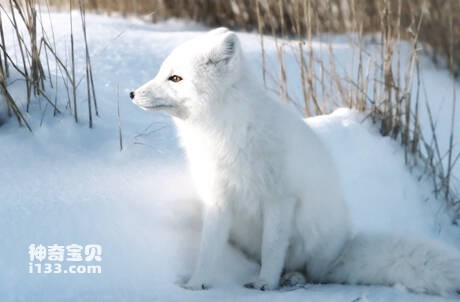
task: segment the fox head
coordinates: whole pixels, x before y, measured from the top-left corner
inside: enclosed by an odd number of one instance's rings
[[[209,106],[222,101],[226,92],[239,78],[241,71],[241,48],[237,35],[225,28],[218,28],[185,43],[175,48],[165,60],[157,74],[153,79],[130,93],[133,103],[145,110],[152,110],[161,111],[180,119],[200,118],[200,114],[208,110]]]

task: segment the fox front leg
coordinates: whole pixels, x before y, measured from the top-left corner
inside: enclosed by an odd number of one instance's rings
[[[221,256],[228,239],[232,217],[228,207],[214,204],[206,207],[204,216],[203,227],[200,250],[195,270],[190,279],[183,287],[192,290],[197,290],[208,289],[210,280],[217,259]]]
[[[261,266],[259,275],[255,281],[245,284],[245,287],[250,288],[264,290],[272,290],[278,288],[281,273],[283,269],[288,246],[292,220],[293,211],[291,205],[287,203],[274,203],[272,204],[264,204],[263,220],[263,232],[261,256]]]

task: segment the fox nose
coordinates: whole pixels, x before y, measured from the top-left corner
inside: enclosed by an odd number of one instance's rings
[[[134,91],[131,91],[129,94],[130,98],[133,99],[134,99],[135,95]]]

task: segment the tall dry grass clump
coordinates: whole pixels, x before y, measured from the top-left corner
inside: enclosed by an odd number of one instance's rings
[[[406,164],[411,168],[424,170],[422,174],[430,175],[437,195],[447,200],[447,204],[454,214],[454,221],[460,219],[460,200],[455,188],[452,172],[460,157],[455,151],[454,132],[456,105],[455,83],[453,85],[451,108],[449,145],[446,150],[441,150],[436,130],[436,125],[429,102],[421,102],[420,93],[426,93],[421,86],[419,59],[422,44],[426,46],[424,38],[426,28],[425,23],[433,25],[426,7],[411,8],[412,15],[408,15],[407,6],[411,1],[403,1],[381,0],[378,5],[371,6],[377,16],[372,22],[379,26],[371,36],[366,35],[366,28],[370,22],[368,14],[363,11],[362,1],[341,1],[336,3],[348,5],[336,11],[341,11],[339,19],[332,19],[321,14],[321,6],[314,0],[295,0],[292,8],[296,15],[288,22],[293,26],[292,34],[284,34],[288,42],[281,46],[275,41],[278,57],[282,58],[284,54],[294,53],[298,66],[306,117],[327,112],[338,106],[344,106],[368,113],[373,122],[377,124],[382,135],[391,137],[399,142],[404,148]],[[352,47],[352,61],[347,75],[337,71],[341,66],[337,66],[334,51],[329,43],[327,58],[314,49],[312,35],[321,33],[321,27],[332,28],[340,25],[350,30],[349,41]],[[453,73],[452,81],[454,82],[457,68],[455,47],[460,41],[457,31],[459,24],[454,13],[459,6],[451,1],[444,10],[446,26],[443,30],[446,36],[440,37],[447,46],[441,52],[445,55],[446,65]],[[258,28],[263,41],[263,33],[281,31],[281,21],[277,21],[282,13],[278,6],[269,6],[267,1],[257,1],[257,15],[266,17],[258,19]],[[284,74],[284,60],[278,59],[280,68],[275,75],[263,65],[264,78],[277,78],[278,94],[290,97],[286,91],[286,78]],[[422,132],[420,124],[420,113],[422,109],[428,113],[431,131]],[[364,47],[365,40],[373,39],[380,53],[369,53],[368,47]],[[401,55],[402,44],[410,46],[408,54]],[[286,24],[289,14],[282,21]],[[325,1],[333,6],[334,1]],[[433,57],[438,59],[436,50]],[[290,75],[291,80],[297,76]]]
[[[60,113],[63,107],[71,111],[77,123],[80,112],[77,105],[78,93],[78,87],[82,81],[77,77],[75,72],[78,67],[75,63],[74,22],[71,12],[73,5],[72,1],[68,2],[70,30],[69,34],[70,50],[70,58],[59,54],[56,46],[53,28],[47,32],[44,25],[45,21],[52,24],[48,3],[35,0],[9,0],[0,2],[0,36],[1,40],[0,49],[0,93],[6,101],[9,116],[14,115],[21,125],[25,125],[31,132],[32,129],[24,114],[29,112],[33,101],[45,100],[48,106],[52,108],[54,115]],[[90,55],[86,31],[86,3],[82,0],[77,1],[80,16],[79,25],[81,25],[84,39],[85,55],[85,67],[88,107],[88,115],[89,127],[93,127],[93,106],[96,116],[98,113],[95,89]],[[21,108],[24,102],[14,97],[8,84],[19,80],[24,81],[26,94],[25,107]],[[61,105],[58,101],[58,85],[64,86],[68,99]],[[6,45],[5,34],[5,28],[10,28],[16,38],[8,42],[14,45]],[[14,71],[14,79],[9,79]],[[51,70],[51,66],[55,66],[55,70]]]

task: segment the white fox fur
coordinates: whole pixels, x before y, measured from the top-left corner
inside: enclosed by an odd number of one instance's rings
[[[156,77],[132,93],[133,102],[144,109],[159,110],[172,115],[182,144],[188,157],[194,182],[205,207],[201,247],[195,271],[185,287],[191,289],[202,289],[212,284],[212,268],[228,240],[261,263],[260,273],[257,279],[247,284],[250,288],[273,289],[278,288],[282,272],[302,271],[310,282],[330,282],[389,285],[401,283],[414,292],[447,295],[460,290],[460,257],[457,251],[431,241],[375,235],[351,238],[349,217],[335,166],[324,145],[300,117],[281,102],[273,99],[253,77],[247,67],[237,36],[226,29],[219,28],[176,48],[165,61]]]

